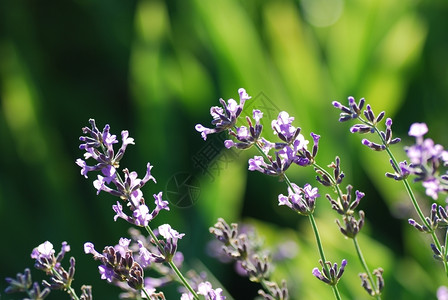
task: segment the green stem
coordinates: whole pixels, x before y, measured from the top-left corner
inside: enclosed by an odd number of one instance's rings
[[[151,299],[149,294],[148,293],[145,288],[142,288],[142,290],[148,300]],[[141,300],[141,297],[140,298]]]
[[[411,187],[407,179],[405,177],[402,181],[408,194],[413,205],[415,210],[419,216],[420,219],[424,224],[427,228],[431,228],[431,226],[426,219],[418,203]],[[400,169],[399,164],[386,142],[383,138],[376,126],[369,124],[374,127],[375,131],[380,138],[382,142],[385,147],[387,153],[395,167],[399,170]],[[441,244],[434,230],[432,230],[428,233],[430,233],[435,244],[437,248],[441,250]],[[446,257],[444,254],[443,259],[443,263],[445,270],[446,275],[448,278],[448,262]]]
[[[70,286],[65,286],[66,290],[67,288],[67,293],[71,296],[72,296],[74,300],[79,300],[79,299],[76,293],[73,288],[69,285]],[[54,276],[58,279],[62,281],[63,281],[63,279],[61,275],[53,268],[51,268],[51,270]]]
[[[320,257],[323,263],[323,267],[324,267],[327,274],[331,274],[330,273],[327,263],[326,265],[326,260],[319,232],[313,214],[309,214],[311,215],[308,215],[315,237]],[[340,300],[342,298],[341,297],[338,290],[337,285],[332,285],[333,292],[335,296],[335,298]]]
[[[375,282],[371,273],[369,270],[369,269],[362,253],[361,248],[357,240],[357,239],[356,235],[353,239],[354,245],[357,252],[358,256],[365,271],[368,277],[371,284],[372,288],[375,293],[375,295],[376,299],[381,300],[381,298],[380,294],[376,293],[378,292]]]
[[[368,267],[364,257],[362,253],[361,248],[357,240],[356,235],[353,239],[355,248],[359,259],[365,271],[368,276],[369,281],[375,292],[376,296],[377,299],[380,300],[381,298],[379,294],[376,294],[377,290],[377,288],[374,280]],[[331,181],[335,191],[338,196],[338,202],[341,207],[340,199],[342,199],[342,192],[339,186],[336,182],[335,180],[326,170],[316,163],[313,163],[313,166],[318,169],[326,175]]]
[[[327,260],[326,260],[324,252],[322,243],[318,229],[313,214],[309,214],[308,217],[310,221],[313,231],[317,245],[320,257],[323,263],[323,267],[324,267],[327,274],[330,274],[328,266],[326,263]],[[336,299],[341,300],[341,298],[337,285],[331,285],[334,295]],[[289,179],[286,174],[283,174],[283,178],[289,188],[293,191],[294,191],[294,189]],[[258,150],[263,156],[267,160],[267,156],[262,150],[258,144],[254,144]]]
[[[169,265],[179,278],[183,285],[186,287],[196,300],[199,300],[199,296],[191,286],[183,275],[171,259],[168,262]],[[159,240],[152,230],[149,226],[145,226],[145,228],[150,235],[161,252],[162,253],[164,253],[164,249]]]

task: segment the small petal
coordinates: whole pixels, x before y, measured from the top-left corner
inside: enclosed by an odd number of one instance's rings
[[[424,123],[413,123],[410,128],[409,132],[408,133],[409,136],[420,137],[424,136],[428,131],[428,128],[426,124]]]

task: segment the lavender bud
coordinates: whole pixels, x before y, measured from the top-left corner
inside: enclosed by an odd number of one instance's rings
[[[379,123],[384,117],[385,116],[385,112],[383,110],[377,117],[375,120],[375,123]]]
[[[366,108],[366,110],[364,110],[364,114],[367,120],[371,122],[372,123],[374,123],[375,119],[375,117],[370,105],[367,105]]]
[[[363,139],[361,143],[375,151],[382,151],[386,149],[387,148],[383,145],[378,144],[370,141],[366,139]]]
[[[408,223],[415,228],[421,232],[425,232],[426,231],[425,228],[427,228],[423,226],[416,222],[414,219],[410,218],[409,220],[408,218]]]
[[[361,273],[359,275],[361,279],[361,285],[366,291],[370,296],[374,296],[375,294],[368,279],[368,277],[366,273]]]
[[[377,289],[376,294],[379,295],[380,295],[382,290],[383,290],[385,284],[384,283],[384,279],[382,275],[384,271],[383,270],[382,268],[378,268],[373,271],[373,276],[374,274],[377,280]]]
[[[434,254],[433,256],[434,258],[435,259],[439,261],[443,261],[443,257],[441,252],[436,246],[436,245],[431,243],[431,245],[430,245],[432,250]]]
[[[352,113],[352,118],[357,118],[360,112],[359,106],[356,103],[355,99],[353,97],[349,97],[348,99],[349,101],[349,105],[351,109]]]
[[[440,206],[439,207],[438,211],[439,213],[439,217],[438,224],[441,226],[448,226],[448,216],[447,212],[444,207]]]
[[[80,296],[80,300],[93,300],[92,292],[92,288],[93,287],[84,285],[82,286],[81,287],[82,295]]]
[[[284,280],[282,281],[282,285],[280,288],[277,283],[268,281],[265,281],[265,284],[269,293],[269,294],[262,290],[258,291],[259,295],[265,300],[286,300],[289,298],[288,291],[286,285],[286,281]]]

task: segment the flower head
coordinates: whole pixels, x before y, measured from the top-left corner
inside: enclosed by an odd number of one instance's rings
[[[314,189],[310,184],[306,184],[303,189],[292,182],[293,191],[291,188],[288,188],[288,196],[281,194],[278,197],[279,205],[285,205],[302,215],[308,215],[313,213],[315,206],[315,199],[320,196],[316,187]]]
[[[80,136],[80,140],[85,142],[79,147],[86,151],[83,158],[88,159],[92,158],[98,162],[93,166],[88,166],[85,160],[79,159],[75,162],[81,167],[81,174],[87,178],[88,173],[94,171],[101,171],[102,175],[97,175],[97,179],[92,182],[98,194],[103,191],[119,198],[125,202],[131,213],[128,215],[123,211],[123,207],[119,202],[111,207],[116,213],[114,220],[121,218],[132,224],[139,226],[147,226],[149,222],[155,218],[161,210],[169,210],[167,201],[162,200],[162,192],[154,195],[155,201],[155,208],[151,211],[145,202],[141,188],[149,181],[157,182],[151,173],[152,165],[148,162],[146,166],[146,172],[143,178],[139,178],[137,172],[126,169],[122,170],[124,177],[120,177],[117,173],[119,162],[122,158],[128,145],[134,144],[134,139],[130,137],[127,129],[121,132],[122,145],[115,155],[114,144],[118,143],[116,136],[111,134],[109,125],[106,125],[102,133],[99,131],[93,119],[90,119],[91,128],[85,127],[82,131],[90,136]]]
[[[258,110],[253,110],[253,119],[256,121],[254,126],[252,122],[249,117],[246,117],[246,120],[249,126],[250,127],[243,126],[237,127],[235,131],[229,128],[229,134],[233,136],[239,141],[235,143],[233,140],[227,140],[223,143],[228,150],[232,147],[235,147],[239,149],[247,149],[259,141],[263,126],[260,124],[260,120],[264,114]]]
[[[237,121],[237,120],[243,109],[245,101],[251,98],[242,87],[238,91],[240,99],[239,104],[233,99],[229,99],[227,103],[222,99],[219,100],[222,106],[222,107],[215,106],[210,108],[210,113],[213,119],[211,123],[216,127],[214,128],[207,128],[200,124],[195,125],[195,129],[200,133],[204,140],[206,140],[208,134],[217,133],[234,127]]]
[[[330,261],[325,262],[325,264],[329,270],[327,273],[327,269],[326,269],[321,259],[319,262],[322,267],[320,271],[317,267],[312,270],[312,274],[318,279],[329,285],[333,285],[332,286],[336,285],[342,276],[344,272],[347,262],[344,258],[339,269],[337,262],[332,265]]]

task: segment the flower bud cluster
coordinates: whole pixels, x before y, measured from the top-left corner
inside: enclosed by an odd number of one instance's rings
[[[43,280],[43,285],[53,290],[64,290],[70,287],[74,277],[75,271],[75,261],[74,257],[70,257],[70,266],[68,271],[63,268],[61,263],[66,253],[70,251],[70,246],[65,242],[62,243],[61,251],[56,255],[52,245],[48,240],[34,249],[31,254],[31,258],[35,259],[35,268],[43,271],[50,276],[50,282]]]
[[[323,185],[328,187],[341,184],[343,179],[345,176],[340,167],[340,159],[337,155],[335,159],[336,163],[332,162],[328,167],[332,169],[333,169],[333,178],[329,177],[326,173],[321,170],[317,168],[315,168],[315,172],[318,174],[315,179]]]
[[[308,142],[300,132],[301,128],[297,128],[291,125],[295,117],[290,117],[288,113],[284,111],[280,112],[277,118],[271,122],[271,126],[274,133],[280,140],[280,142],[272,143],[261,136],[263,127],[260,123],[263,113],[258,109],[253,110],[254,125],[249,117],[245,117],[249,126],[236,126],[237,119],[241,112],[245,101],[251,98],[244,89],[239,89],[240,99],[240,105],[236,104],[235,100],[231,99],[226,103],[221,99],[219,99],[224,108],[212,107],[211,112],[213,119],[212,124],[216,126],[214,129],[207,128],[200,124],[196,124],[195,128],[205,140],[208,134],[215,133],[227,130],[237,141],[230,140],[225,140],[224,144],[226,148],[247,149],[255,145],[264,151],[264,156],[259,156],[249,159],[249,170],[256,171],[269,175],[282,177],[285,172],[290,166],[293,163],[303,166],[307,166],[313,163],[318,151],[319,134],[310,133],[314,143],[311,151],[307,149]],[[271,149],[274,149],[274,153],[270,155]]]
[[[255,121],[255,125],[254,127],[249,117],[246,117],[246,120],[249,126],[249,129],[245,126],[241,126],[236,128],[236,133],[233,129],[229,129],[229,134],[235,137],[239,141],[236,143],[232,140],[227,140],[223,143],[227,149],[234,147],[238,149],[247,149],[259,141],[263,126],[260,124],[260,120],[264,114],[259,110],[253,110],[253,118]]]
[[[98,268],[101,275],[101,279],[106,280],[110,283],[121,282],[126,282],[132,289],[140,290],[144,287],[143,282],[144,274],[142,266],[134,260],[132,251],[128,247],[130,240],[121,238],[119,244],[114,247],[112,246],[106,246],[102,252],[100,253],[96,251],[92,243],[85,243],[84,250],[86,254],[92,254],[95,260],[99,260],[102,264]]]
[[[335,220],[342,234],[349,238],[354,238],[363,227],[365,220],[365,215],[363,211],[359,211],[359,220],[356,219],[354,215],[355,211],[361,200],[366,195],[362,192],[357,190],[355,193],[356,197],[354,199],[352,196],[353,187],[350,185],[346,185],[347,193],[342,194],[339,187],[342,182],[345,175],[342,171],[340,165],[340,158],[336,157],[334,162],[331,163],[328,167],[333,169],[333,174],[332,176],[327,172],[322,169],[314,168],[317,174],[316,180],[325,186],[333,187],[337,193],[337,198],[333,199],[329,194],[325,194],[331,205],[333,210],[343,217],[342,218],[344,225],[338,220]]]
[[[283,205],[287,206],[301,215],[306,216],[310,215],[314,212],[316,199],[320,196],[316,187],[313,188],[310,184],[305,184],[304,189],[291,182],[292,189],[288,186],[288,196],[281,194],[278,197],[279,205]]]
[[[151,175],[152,166],[148,162],[145,176],[139,180],[137,172],[131,172],[127,169],[123,169],[124,179],[117,173],[120,160],[122,159],[126,149],[129,144],[134,144],[134,139],[130,137],[128,131],[123,130],[121,134],[122,138],[122,144],[116,155],[113,145],[119,142],[114,135],[110,134],[110,126],[106,125],[102,132],[96,127],[95,120],[90,119],[91,128],[85,127],[83,129],[84,134],[89,134],[89,136],[81,136],[80,139],[84,143],[80,145],[80,149],[85,150],[84,159],[77,159],[76,162],[81,168],[81,174],[87,178],[89,172],[96,171],[101,172],[104,176],[98,175],[93,184],[97,190],[98,195],[100,191],[104,191],[120,198],[132,212],[132,215],[128,215],[124,212],[120,200],[112,207],[116,214],[114,220],[121,218],[132,224],[143,227],[148,225],[150,221],[154,219],[161,210],[169,210],[167,201],[162,200],[162,192],[153,195],[154,197],[155,208],[151,212],[145,202],[141,188],[150,180],[156,182],[155,178]],[[93,166],[88,166],[86,160],[90,158],[94,159],[97,163]]]
[[[366,291],[369,295],[373,296],[380,295],[384,287],[384,279],[382,275],[383,273],[383,269],[381,268],[377,268],[372,272],[376,279],[376,290],[371,286],[370,282],[366,273],[362,273],[358,275],[360,276],[362,282],[362,286]]]
[[[301,128],[297,128],[291,125],[295,117],[290,117],[287,112],[282,111],[279,114],[277,119],[272,121],[271,125],[275,135],[282,141],[273,143],[263,138],[262,139],[259,145],[266,156],[256,156],[253,158],[249,159],[249,170],[254,171],[258,171],[267,175],[278,176],[282,177],[285,172],[293,163],[302,166],[306,166],[311,165],[314,161],[318,151],[319,135],[312,133],[310,134],[313,139],[313,146],[310,152],[307,146],[309,143],[300,132]],[[275,150],[273,156],[269,154],[271,149]]]
[[[110,283],[120,286],[120,282],[126,282],[131,289],[140,290],[144,288],[155,291],[155,288],[163,285],[173,280],[174,274],[161,265],[161,263],[174,261],[178,265],[182,264],[183,256],[176,253],[178,240],[185,236],[170,227],[167,223],[158,227],[155,232],[164,240],[158,239],[158,245],[155,240],[151,238],[149,242],[142,236],[134,232],[134,236],[139,237],[143,237],[143,240],[137,240],[135,244],[131,246],[131,239],[121,238],[118,245],[105,247],[102,254],[96,251],[93,244],[89,242],[85,243],[84,250],[86,254],[92,254],[95,260],[98,260],[103,264],[99,266],[99,271],[102,279],[106,280]],[[144,269],[152,266],[156,264],[161,266],[154,269],[167,276],[155,280],[152,278],[144,278]]]
[[[337,263],[332,264],[331,262],[327,261],[325,262],[325,266],[322,260],[319,261],[322,267],[320,271],[317,267],[313,269],[312,274],[317,278],[328,285],[335,286],[343,275],[347,262],[344,258],[339,269]]]
[[[18,272],[15,279],[8,277],[5,279],[9,286],[5,290],[6,293],[16,293],[20,292],[27,293],[29,298],[33,300],[38,300],[45,299],[50,293],[50,288],[47,287],[42,290],[37,282],[32,282],[31,272],[29,268],[26,268],[23,274]]]
[[[385,122],[386,127],[386,131],[379,131],[377,128],[378,123],[383,120],[385,113],[383,110],[377,117],[373,112],[371,106],[367,103],[366,108],[363,112],[364,118],[360,115],[365,103],[365,99],[363,97],[357,105],[353,97],[348,97],[349,107],[343,105],[337,101],[333,101],[333,106],[341,111],[339,121],[343,122],[351,120],[358,120],[362,122],[354,125],[350,128],[350,133],[358,133],[362,134],[379,132],[381,139],[381,143],[376,143],[366,139],[362,139],[362,144],[376,151],[384,151],[389,145],[398,143],[401,139],[392,137],[392,119],[387,118]]]
[[[203,139],[206,140],[208,134],[217,133],[233,128],[236,124],[237,120],[241,113],[244,107],[245,101],[251,98],[242,87],[238,91],[240,99],[239,105],[234,99],[229,99],[227,103],[221,98],[219,101],[223,107],[214,106],[210,108],[210,113],[213,118],[211,124],[215,126],[215,128],[207,128],[200,124],[195,125],[195,129],[200,132]]]
[[[425,224],[421,225],[418,222],[411,218],[408,220],[409,224],[421,232],[429,233],[433,232],[438,228],[442,227],[447,228],[448,226],[448,216],[447,209],[439,205],[438,207],[436,203],[431,204],[430,216],[425,217]]]
[[[239,263],[240,266],[247,277],[254,282],[264,282],[263,286],[268,286],[268,290],[264,291],[260,290],[259,293],[265,299],[269,299],[284,300],[288,299],[288,292],[284,281],[281,288],[276,283],[269,281],[270,271],[272,266],[268,255],[258,252],[259,245],[252,235],[250,236],[244,233],[239,233],[238,225],[236,223],[228,224],[224,219],[219,218],[217,223],[212,228],[211,226],[210,231],[215,237],[219,241],[223,244],[222,249],[223,253],[229,258]]]
[[[72,281],[74,280],[75,268],[75,261],[74,257],[70,257],[70,266],[68,272],[62,265],[62,261],[66,253],[70,251],[70,246],[65,242],[62,243],[61,251],[56,255],[51,242],[47,241],[34,248],[31,254],[31,258],[36,260],[35,261],[34,267],[45,272],[49,277],[49,281],[43,279],[42,284],[45,288],[42,292],[39,285],[37,282],[32,283],[30,269],[26,268],[24,274],[18,273],[16,279],[10,278],[5,278],[9,285],[4,292],[8,293],[23,292],[27,293],[30,299],[40,300],[46,298],[49,294],[51,290],[64,290],[72,299],[91,300],[92,298],[91,286],[81,286],[82,293],[81,297],[78,298],[71,286]]]
[[[266,287],[267,285],[268,293],[262,290],[259,290],[259,295],[265,300],[284,300],[288,299],[289,296],[288,291],[285,280],[283,280],[281,286],[274,282],[268,281],[265,282]]]

